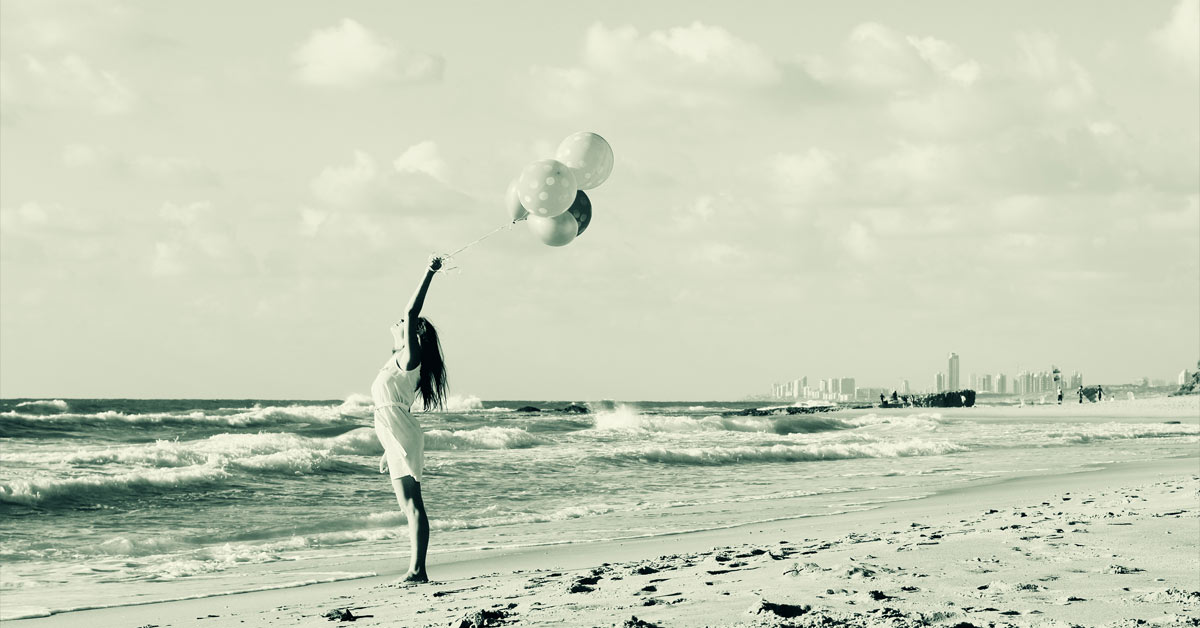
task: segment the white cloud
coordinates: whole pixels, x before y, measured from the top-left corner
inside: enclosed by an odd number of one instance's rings
[[[62,153],[62,160],[64,164],[69,167],[86,167],[94,165],[107,158],[104,150],[98,147],[82,144],[68,144],[64,149]]]
[[[67,54],[56,59],[47,59],[31,54],[24,54],[18,64],[3,67],[3,79],[0,83],[0,101],[6,108],[57,109],[85,109],[101,115],[114,115],[127,114],[136,108],[141,98],[118,73],[96,68],[85,58],[77,54]]]
[[[768,168],[780,190],[789,195],[804,199],[811,199],[822,195],[839,182],[838,167],[835,156],[829,152],[816,148],[811,148],[805,152],[794,154],[778,154],[768,159]]]
[[[319,200],[334,206],[357,206],[371,203],[379,172],[374,159],[364,151],[355,150],[353,164],[325,167],[310,184],[310,189]]]
[[[849,225],[841,236],[841,243],[853,259],[862,262],[871,262],[879,255],[878,245],[875,238],[866,226],[858,222],[854,222]]]
[[[715,266],[727,266],[741,264],[748,260],[748,256],[742,249],[727,242],[707,242],[701,244],[692,251],[690,258],[694,262]]]
[[[829,58],[814,56],[801,61],[807,72],[819,81],[830,86],[844,86],[860,90],[878,90],[896,92],[929,87],[940,83],[968,87],[976,83],[982,75],[981,65],[952,44],[934,37],[907,36],[885,25],[869,22],[858,25],[852,30],[838,55]]]
[[[47,212],[40,204],[32,202],[26,202],[15,208],[5,207],[0,209],[0,229],[9,233],[19,232],[31,227],[45,225],[49,220]]]
[[[695,22],[688,26],[653,31],[642,37],[633,25],[609,29],[602,24],[594,24],[586,33],[583,55],[584,65],[592,70],[613,75],[637,74],[641,79],[662,80],[679,84],[713,83],[724,86],[756,86],[772,84],[780,79],[780,71],[770,56],[755,44],[739,39],[721,27]]]
[[[400,173],[424,173],[440,181],[446,181],[447,166],[440,156],[438,146],[432,141],[424,141],[410,147],[393,162],[393,167]]]
[[[448,170],[434,142],[423,142],[406,149],[388,168],[366,151],[356,150],[350,163],[326,166],[310,181],[310,189],[317,203],[299,207],[292,229],[306,238],[320,241],[321,245],[295,262],[301,267],[312,267],[317,272],[340,272],[377,263],[378,251],[399,245],[433,249],[451,244],[478,228],[478,216],[463,210],[474,207],[475,201],[442,180]]]
[[[150,274],[157,277],[165,277],[181,275],[186,269],[181,259],[180,247],[178,243],[156,242],[154,248],[155,252],[150,265]]]
[[[974,60],[968,58],[954,46],[944,41],[931,37],[918,38],[910,36],[907,41],[927,63],[940,74],[955,82],[968,86],[973,84],[979,79],[981,71],[979,64]]]
[[[436,81],[442,78],[444,62],[440,56],[402,49],[392,41],[380,38],[355,20],[344,18],[337,26],[315,30],[293,55],[296,78],[303,83],[321,87],[354,88],[373,84],[393,82],[415,83]]]
[[[310,190],[319,201],[335,208],[358,211],[436,211],[456,204],[460,206],[467,197],[444,181],[450,168],[441,157],[436,144],[427,141],[411,146],[393,161],[393,168],[381,167],[373,156],[362,150],[355,150],[352,163],[325,167],[311,182]]]
[[[1018,55],[1015,65],[1018,76],[1029,80],[1041,91],[1044,102],[1053,111],[1073,113],[1093,103],[1096,95],[1090,75],[1083,66],[1062,51],[1055,36],[1044,33],[1021,33],[1017,35]]]
[[[176,223],[181,226],[186,227],[190,227],[196,224],[200,217],[212,209],[212,203],[205,201],[201,201],[183,205],[179,205],[169,202],[165,203],[160,209],[159,214],[165,221]]]
[[[541,88],[536,91],[538,104],[553,111],[568,107],[567,112],[598,102],[624,107],[655,103],[664,103],[687,108],[727,105],[753,98],[755,93],[778,84],[782,80],[783,71],[772,57],[758,45],[739,38],[721,27],[695,22],[689,25],[642,33],[630,25],[611,28],[599,23],[588,28],[584,38],[581,66],[568,68],[533,68],[531,80]]]
[[[188,159],[176,157],[141,154],[132,156],[122,154],[104,146],[73,143],[65,146],[61,154],[63,164],[72,168],[100,167],[121,175],[130,175],[149,180],[156,180],[201,185],[213,185],[218,183],[219,178],[215,172],[205,166]]]
[[[258,230],[272,227],[232,214],[230,210],[223,210],[206,200],[186,203],[165,202],[159,209],[159,222],[150,226],[147,236],[153,240],[153,253],[150,260],[149,271],[151,275],[162,277],[181,275],[187,273],[238,275],[253,273],[257,268],[256,255],[262,253],[253,246],[263,242],[265,234]]]
[[[217,176],[213,171],[206,167],[189,160],[181,158],[149,155],[139,155],[132,158],[129,162],[130,169],[136,174],[145,178],[160,179],[201,184],[212,184],[217,182]]]
[[[1180,69],[1193,78],[1200,77],[1200,0],[1180,0],[1175,6],[1167,23],[1151,35],[1152,42],[1173,66]]]

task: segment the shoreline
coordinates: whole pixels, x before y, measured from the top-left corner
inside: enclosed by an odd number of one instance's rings
[[[975,480],[970,485],[936,490],[927,496],[881,503],[859,510],[717,526],[706,529],[587,543],[559,544],[455,552],[432,557],[449,560],[429,565],[438,582],[399,590],[380,587],[401,574],[406,556],[392,556],[364,561],[353,571],[378,573],[370,577],[171,601],[151,601],[105,608],[62,612],[43,617],[4,621],[15,626],[119,625],[140,626],[149,621],[165,626],[216,625],[235,619],[261,625],[295,625],[327,621],[321,614],[336,606],[368,606],[354,613],[376,615],[359,621],[378,626],[398,621],[445,625],[445,619],[433,622],[433,615],[445,616],[465,607],[450,603],[455,593],[440,593],[480,579],[490,581],[470,590],[499,599],[524,590],[530,575],[603,568],[603,564],[639,564],[669,555],[679,556],[716,555],[717,548],[752,544],[769,554],[768,547],[800,540],[833,543],[847,532],[877,536],[907,534],[916,521],[952,526],[953,521],[986,511],[1013,508],[1023,502],[1073,492],[1120,488],[1168,479],[1190,485],[1192,492],[1183,514],[1189,522],[1165,533],[1192,537],[1194,547],[1198,512],[1195,488],[1200,470],[1200,458],[1188,456],[1146,462],[1096,463],[1093,468],[1050,474],[1036,473]],[[703,616],[720,609],[728,615],[725,601],[702,595],[703,589],[681,596],[689,602],[671,605],[667,614],[647,607],[644,617],[658,617],[667,625],[681,625],[666,619],[688,607]],[[629,603],[612,602],[587,609],[589,625],[601,624],[599,617],[628,619]],[[597,599],[561,588],[545,595],[529,594],[548,614],[550,601],[564,597],[574,604]],[[744,589],[735,585],[717,598],[752,595],[762,585]],[[755,618],[739,611],[729,619],[748,622]],[[418,614],[412,607],[419,599],[430,606]],[[535,609],[520,604],[515,612],[531,613]],[[1186,579],[1178,583],[1191,594]],[[1146,554],[1138,559],[1149,564]],[[633,600],[640,604],[650,597]]]

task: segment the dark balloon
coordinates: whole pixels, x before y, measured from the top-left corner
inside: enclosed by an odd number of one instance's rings
[[[581,235],[587,228],[590,222],[592,214],[592,208],[590,200],[582,190],[579,190],[573,203],[567,211],[575,217],[579,225],[577,235]]]

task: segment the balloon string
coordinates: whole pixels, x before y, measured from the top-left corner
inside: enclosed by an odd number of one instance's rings
[[[485,240],[499,232],[505,229],[511,229],[521,219],[518,219],[504,224],[494,229],[486,234],[450,253],[441,256],[448,261],[456,255]],[[444,270],[450,270],[449,268]]]

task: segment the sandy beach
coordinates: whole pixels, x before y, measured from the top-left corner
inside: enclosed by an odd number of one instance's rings
[[[1196,626],[1200,618],[1200,456],[1193,454],[1151,461],[1101,461],[1067,473],[1033,469],[1000,477],[988,477],[919,497],[874,495],[870,504],[833,513],[729,526],[716,519],[694,532],[592,543],[561,544],[445,554],[431,559],[432,584],[399,588],[388,586],[402,571],[406,556],[380,556],[328,568],[376,573],[374,577],[225,596],[60,613],[47,617],[4,622],[14,626],[325,626],[331,611],[365,626],[490,626],[513,625],[633,626],[1081,626]],[[1196,398],[1121,402],[1085,407],[1091,413],[1110,412],[1186,417]],[[1081,414],[1079,407],[1038,407],[1035,412]],[[1031,409],[992,409],[1016,415]]]

